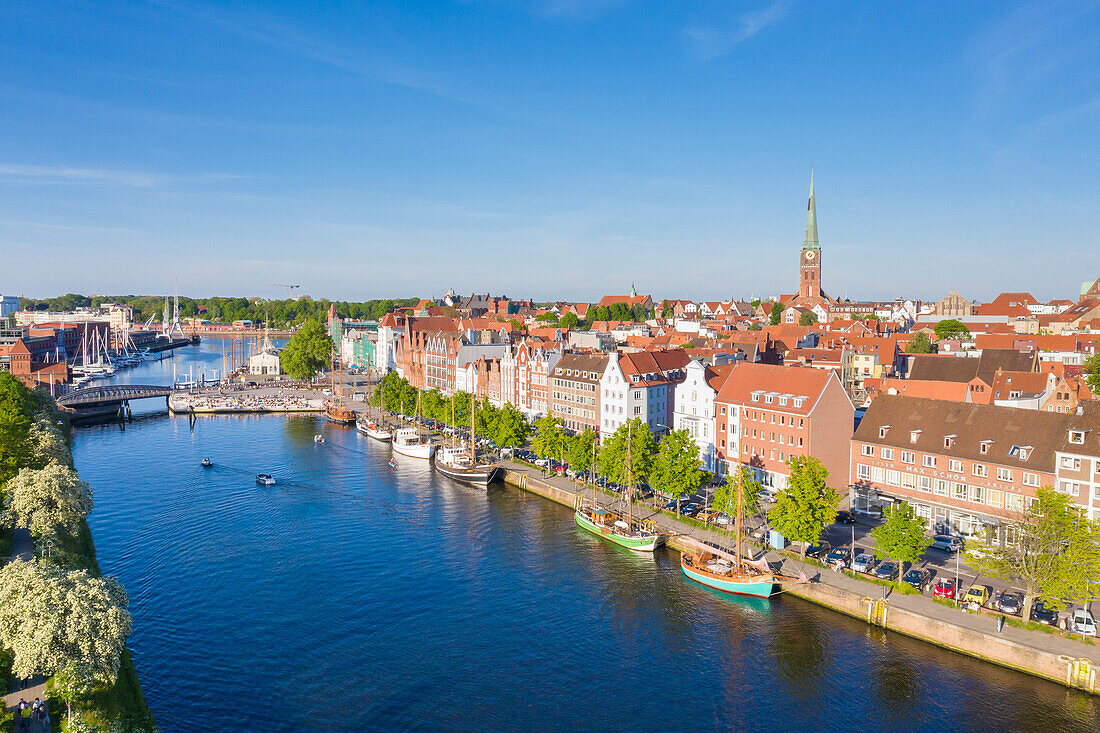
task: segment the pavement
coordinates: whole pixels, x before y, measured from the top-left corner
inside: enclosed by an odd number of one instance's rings
[[[799,562],[775,551],[750,543],[754,547],[758,557],[762,555],[785,575],[796,577],[803,571],[811,580],[867,597],[888,597],[891,606],[905,609],[939,621],[990,634],[997,634],[997,614],[989,612],[972,613],[933,601],[930,593],[919,595],[905,595],[890,588],[865,581],[847,574],[835,572]],[[1088,657],[1095,664],[1100,664],[1100,648],[1087,645],[1058,633],[1048,633],[1014,627],[1006,624],[998,635],[1022,646],[1049,653],[1060,654],[1075,658]],[[731,540],[728,535],[700,528],[677,520],[648,505],[635,503],[635,510],[640,519],[652,518],[664,530],[725,548],[731,547]],[[501,461],[508,469],[529,475],[547,484],[569,491],[577,492],[583,489],[568,478],[550,475],[524,464],[511,461]],[[838,544],[849,544],[853,526],[831,525],[827,532],[844,540]],[[930,559],[928,565],[935,572],[945,573],[954,578],[954,555],[946,568],[943,560]],[[873,525],[858,523],[856,527],[857,547],[871,547],[867,534]],[[960,565],[960,578],[964,588],[976,580],[976,574]],[[619,503],[617,499],[597,491],[596,496],[601,506]],[[981,583],[993,585],[988,579],[983,578]],[[590,496],[590,490],[584,490],[585,495]]]
[[[13,708],[22,699],[32,702],[36,697],[45,700],[46,698],[44,677],[38,676],[27,679],[13,679],[13,693],[3,696],[5,708]],[[13,530],[12,547],[12,560],[20,560],[29,561],[33,558],[34,548],[33,537],[28,528],[17,527]]]

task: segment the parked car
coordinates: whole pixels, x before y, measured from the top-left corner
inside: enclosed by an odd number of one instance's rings
[[[831,545],[828,541],[820,540],[817,544],[811,545],[807,548],[806,553],[807,557],[811,557],[820,559],[827,556],[833,549]]]
[[[1095,620],[1091,613],[1084,609],[1076,609],[1071,618],[1071,630],[1084,636],[1094,637],[1097,633],[1097,628]]]
[[[1041,600],[1038,600],[1033,603],[1030,615],[1030,620],[1050,626],[1054,627],[1058,627],[1059,617],[1058,612],[1053,609],[1047,608]]]
[[[845,547],[835,547],[827,554],[825,559],[826,563],[832,566],[848,567],[851,559],[851,553],[849,549]]]
[[[850,525],[857,523],[855,517],[851,512],[844,510],[839,510],[836,515],[835,523],[839,524]]]
[[[868,573],[873,570],[877,562],[877,558],[872,553],[860,553],[852,562],[851,567],[853,571],[863,573]]]
[[[539,458],[534,461],[534,465],[541,468],[547,466],[549,462],[546,458]]]
[[[677,500],[672,500],[665,504],[663,508],[666,511],[675,512],[677,509]]]
[[[999,610],[1005,613],[1016,615],[1021,615],[1023,607],[1023,597],[1020,593],[1014,592],[1005,592],[1001,594],[999,601]]]
[[[939,578],[936,582],[933,591],[934,597],[952,600],[956,597],[956,584],[954,578]]]
[[[706,523],[712,522],[716,519],[718,512],[714,510],[705,510],[698,513],[695,518],[699,521]]]
[[[926,590],[931,580],[931,571],[924,569],[914,569],[908,571],[903,578],[903,582],[921,592]]]
[[[689,502],[681,507],[681,513],[686,516],[693,517],[701,510],[701,506],[693,502]]]
[[[963,539],[948,535],[936,535],[929,546],[930,548],[949,553],[955,553],[961,551],[964,547]]]
[[[718,513],[714,521],[716,524],[725,526],[731,524],[733,520],[731,516],[725,513]]]
[[[875,566],[873,573],[874,577],[883,580],[895,580],[899,571],[899,567],[896,563],[889,561],[884,561]]]
[[[986,585],[974,584],[968,590],[963,598],[963,602],[969,604],[975,604],[981,607],[986,606],[990,601],[992,594],[992,588]]]

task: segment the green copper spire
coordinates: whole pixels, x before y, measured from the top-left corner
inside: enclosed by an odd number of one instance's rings
[[[811,170],[811,177],[804,242],[801,250],[820,250],[818,238],[814,190],[813,173]]]

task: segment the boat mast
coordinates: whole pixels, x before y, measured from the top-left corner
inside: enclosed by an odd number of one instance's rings
[[[470,413],[471,417],[470,448],[471,464],[476,467],[477,462],[476,457],[476,440],[475,433],[476,429],[475,416],[475,396],[473,392],[471,392],[471,396]]]
[[[632,425],[631,421],[628,421],[628,436],[626,464],[627,478],[627,509],[628,525],[632,525],[632,498],[633,494],[632,485],[632,464],[631,459]]]
[[[451,424],[452,432],[452,448],[457,448],[457,434],[456,411],[455,399],[456,395],[452,394],[451,398],[452,416]]]
[[[592,498],[592,507],[594,511],[597,507],[596,486],[594,479],[596,464],[596,445],[593,441],[592,448],[592,463],[588,478],[591,480]]]
[[[735,556],[735,571],[740,572],[742,564],[742,519],[743,507],[742,503],[743,499],[743,469],[738,464],[737,497],[735,524],[736,547]]]

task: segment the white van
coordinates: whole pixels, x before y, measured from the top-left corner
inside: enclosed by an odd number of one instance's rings
[[[1091,613],[1084,609],[1076,609],[1073,614],[1071,624],[1071,629],[1073,632],[1092,637],[1096,636],[1096,623]]]

